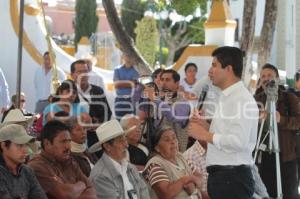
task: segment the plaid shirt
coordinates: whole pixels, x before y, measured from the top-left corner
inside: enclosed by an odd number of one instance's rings
[[[189,165],[193,171],[196,171],[202,174],[203,183],[202,184],[201,191],[206,192],[207,192],[207,184],[208,174],[206,170],[206,152],[204,148],[202,147],[198,141],[196,141],[190,148],[183,153],[184,158],[186,159]]]

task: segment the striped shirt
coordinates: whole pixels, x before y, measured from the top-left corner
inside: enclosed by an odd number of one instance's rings
[[[170,181],[168,176],[165,170],[163,170],[161,166],[157,164],[153,163],[148,166],[148,168],[143,172],[144,178],[145,178],[148,183],[149,181],[149,183],[151,187],[155,184],[159,182],[165,181],[169,182]]]

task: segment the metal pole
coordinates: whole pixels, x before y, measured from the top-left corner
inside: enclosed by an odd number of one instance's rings
[[[23,39],[23,29],[24,11],[24,0],[20,0],[20,4],[19,19],[19,28],[18,39],[19,37],[18,44],[18,52],[17,69],[17,76],[16,93],[16,102],[17,108],[20,108],[20,102],[21,84],[22,66],[22,57]]]

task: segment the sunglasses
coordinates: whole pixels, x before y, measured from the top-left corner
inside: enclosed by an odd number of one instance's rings
[[[23,103],[27,101],[25,99],[21,99],[23,100],[20,100],[20,102],[24,102]]]

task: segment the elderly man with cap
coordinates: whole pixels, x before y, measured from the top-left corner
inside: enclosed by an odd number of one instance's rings
[[[139,171],[142,171],[148,160],[149,151],[147,147],[142,143],[141,142],[142,133],[141,122],[138,116],[131,114],[127,114],[121,118],[120,123],[123,129],[127,132],[126,135],[127,140],[128,144],[129,159],[131,163],[135,165]]]
[[[96,132],[99,139],[99,142],[92,146],[91,150],[98,148],[102,148],[104,152],[102,156],[98,161],[92,170],[89,178],[91,180],[95,187],[97,195],[97,198],[106,199],[150,199],[149,192],[146,184],[141,177],[138,172],[136,168],[126,160],[127,150],[128,144],[126,140],[125,133],[120,124],[117,120],[112,120],[103,124],[97,128]]]
[[[35,139],[28,135],[24,127],[20,125],[16,124],[8,124],[0,129],[0,189],[1,199],[25,198],[40,199],[46,199],[47,197],[42,189],[35,176],[32,170],[24,164],[26,158],[28,154],[28,149],[27,144]]]

